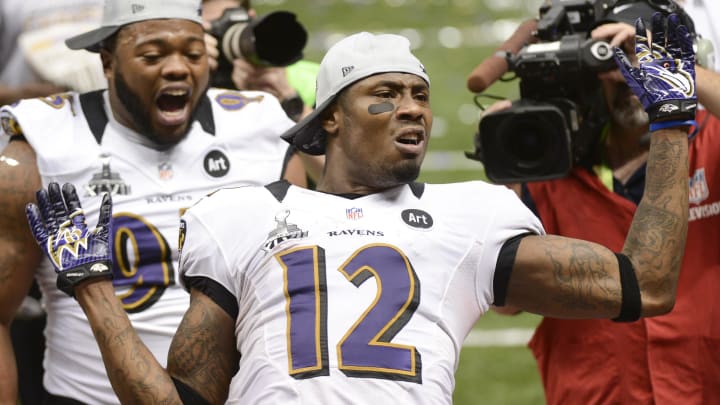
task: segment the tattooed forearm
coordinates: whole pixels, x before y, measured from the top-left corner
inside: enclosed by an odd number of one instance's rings
[[[623,253],[627,255],[634,265],[643,298],[648,298],[647,302],[666,302],[665,307],[661,311],[668,310],[674,300],[677,280],[682,262],[687,233],[688,203],[688,180],[687,139],[676,130],[674,136],[669,132],[653,133],[651,152],[648,160],[646,186],[643,198],[638,207],[624,245]]]
[[[687,140],[680,140],[673,142],[655,142],[653,146],[654,150],[648,159],[647,168],[648,175],[646,181],[644,195],[644,201],[663,207],[672,201],[677,202],[680,197],[667,192],[677,186],[678,182],[682,182],[685,187],[687,182],[687,160],[678,159],[679,157],[687,147]],[[684,176],[678,177],[678,172],[684,172]],[[685,141],[685,145],[681,144]]]
[[[80,284],[76,290],[77,298],[88,317],[103,357],[106,369],[114,390],[122,403],[145,404],[181,404],[169,375],[155,359],[134,330],[127,315],[115,294],[111,283],[107,281]]]

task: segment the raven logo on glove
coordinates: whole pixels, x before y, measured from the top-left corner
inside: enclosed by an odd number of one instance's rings
[[[40,247],[53,264],[58,275],[57,287],[69,295],[74,297],[74,289],[77,284],[92,278],[111,278],[110,245],[112,206],[110,194],[104,194],[97,226],[91,230],[87,227],[84,214],[73,184],[66,183],[62,188],[56,183],[50,183],[47,190],[40,190],[37,194],[37,204],[29,203],[26,208],[26,214],[34,237]]]
[[[651,124],[657,122],[675,121],[679,124],[684,124],[686,120],[694,120],[697,103],[695,75],[693,40],[688,28],[680,23],[679,17],[672,13],[667,19],[667,28],[662,13],[655,13],[652,19],[652,44],[650,43],[645,26],[641,18],[636,21],[635,52],[638,58],[639,66],[635,67],[620,48],[615,47],[615,59],[628,85],[640,100],[649,116]]]

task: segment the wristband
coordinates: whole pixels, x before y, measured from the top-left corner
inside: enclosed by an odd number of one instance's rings
[[[689,126],[693,126],[697,127],[697,122],[694,120],[687,120],[683,121],[675,120],[665,121],[655,122],[650,124],[650,133],[662,129],[673,128],[678,127]]]

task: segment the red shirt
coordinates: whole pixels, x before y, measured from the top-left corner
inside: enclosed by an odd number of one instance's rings
[[[720,153],[720,120],[710,115],[703,129],[690,144],[690,218],[687,242],[678,287],[675,307],[670,314],[629,323],[616,323],[609,320],[563,320],[544,317],[529,344],[538,362],[548,404],[645,404],[720,405]],[[528,189],[547,232],[596,242],[620,252],[636,208],[634,203],[610,191],[592,172],[576,167],[566,179],[528,183]],[[702,122],[708,115],[704,110],[697,113],[697,121]]]

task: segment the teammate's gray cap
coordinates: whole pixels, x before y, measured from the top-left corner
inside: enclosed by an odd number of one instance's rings
[[[283,134],[282,138],[303,152],[314,155],[324,154],[326,133],[321,125],[321,115],[343,89],[364,78],[381,73],[397,72],[414,74],[425,80],[429,85],[430,81],[423,65],[411,52],[409,40],[403,36],[391,34],[372,34],[365,31],[344,38],[330,48],[321,62],[317,77],[316,102],[317,106],[313,112]]]
[[[163,19],[185,19],[202,24],[201,13],[201,0],[105,0],[101,26],[97,29],[69,38],[65,42],[70,49],[84,49],[94,52],[98,52],[103,41],[114,34],[122,27],[129,24],[148,20]]]

